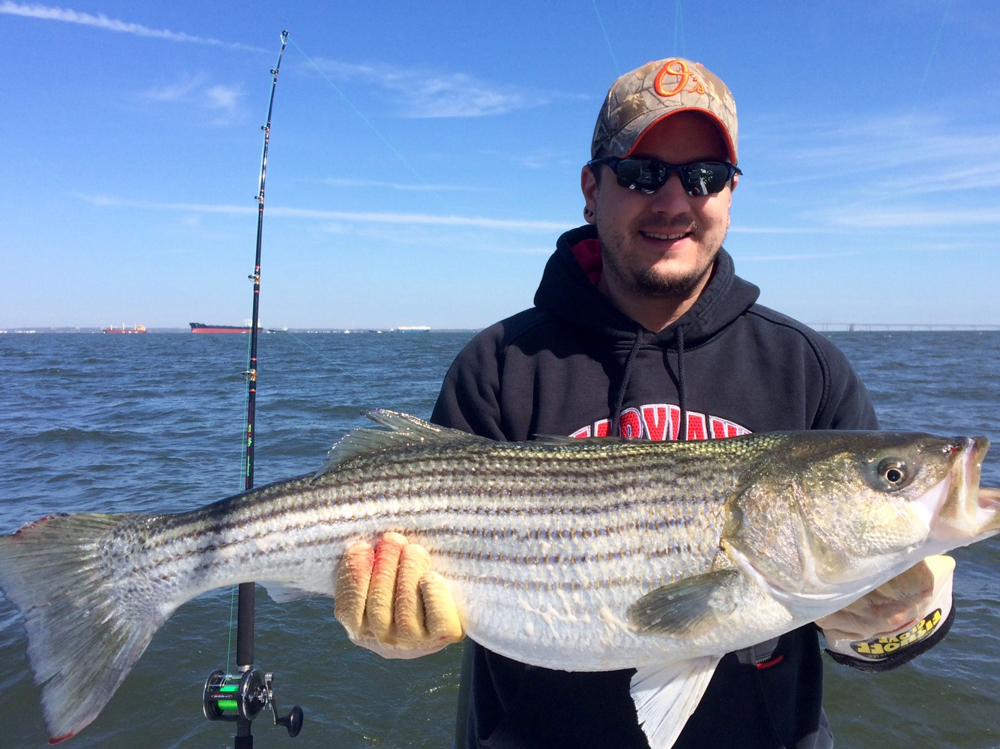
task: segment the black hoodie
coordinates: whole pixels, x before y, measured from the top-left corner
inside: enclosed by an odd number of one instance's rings
[[[616,308],[594,285],[600,274],[600,246],[593,226],[585,226],[563,234],[547,264],[532,307],[481,332],[460,353],[446,376],[431,420],[498,440],[527,440],[539,435],[599,435],[611,432],[652,439],[705,439],[752,432],[812,429],[877,429],[877,420],[866,391],[842,353],[829,340],[797,322],[755,303],[760,290],[735,275],[732,257],[721,249],[709,284],[691,309],[665,330],[652,334]],[[480,747],[647,747],[628,688],[633,670],[593,673],[555,671],[517,663],[470,642],[467,646],[459,711],[459,746]],[[701,703],[674,746],[680,749],[711,747],[830,747],[833,743],[822,707],[822,666],[815,625],[808,625],[768,643],[723,657]]]

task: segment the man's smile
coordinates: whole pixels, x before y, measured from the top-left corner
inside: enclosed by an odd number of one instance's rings
[[[640,230],[640,234],[644,237],[655,240],[676,241],[687,237],[691,235],[690,231],[678,233],[662,234],[644,231]]]

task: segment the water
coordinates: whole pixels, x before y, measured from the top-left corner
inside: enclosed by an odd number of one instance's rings
[[[240,460],[246,342],[243,336],[144,335],[0,335],[0,363],[6,379],[0,393],[0,533],[54,511],[177,511],[199,506],[241,489]],[[302,704],[307,718],[302,734],[292,741],[263,714],[253,725],[257,747],[443,747],[451,745],[460,656],[457,647],[419,661],[386,661],[350,645],[332,616],[332,602],[320,599],[276,606],[264,593],[257,596],[256,666],[275,672],[279,707]],[[385,406],[428,417],[443,374],[469,333],[270,335],[261,336],[256,479],[259,484],[316,469],[329,446],[347,430],[368,423],[357,415],[362,409]],[[859,674],[831,663],[827,669],[826,704],[840,747],[997,747],[1000,738],[1000,584],[995,579],[1000,543],[994,540],[954,553],[959,562],[955,591],[958,619],[944,643],[909,665],[885,675]],[[987,460],[983,484],[1000,486],[1000,431],[992,421],[1000,396],[1000,333],[988,332],[831,333],[868,385],[884,428],[989,436],[997,446]],[[209,723],[201,715],[201,689],[208,672],[228,665],[231,593],[223,590],[188,603],[165,625],[107,708],[71,745],[77,747],[232,747],[232,724]],[[42,746],[47,739],[24,655],[26,642],[18,614],[0,597],[0,746]]]

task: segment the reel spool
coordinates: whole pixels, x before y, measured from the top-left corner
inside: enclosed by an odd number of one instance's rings
[[[254,670],[247,671],[242,674],[227,674],[221,670],[215,670],[207,677],[203,693],[203,713],[208,720],[236,721],[239,717],[251,722],[263,709],[269,707],[272,714],[274,725],[281,725],[285,727],[290,737],[298,736],[305,718],[302,709],[295,705],[287,715],[279,719],[274,697],[273,674]]]

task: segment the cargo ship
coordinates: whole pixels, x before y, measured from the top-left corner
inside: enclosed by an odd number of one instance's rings
[[[238,326],[218,325],[211,325],[198,322],[189,323],[192,333],[203,334],[245,334],[251,331],[251,325]],[[262,331],[262,327],[258,326],[258,332]]]
[[[148,331],[144,325],[135,325],[130,329],[123,324],[121,328],[117,329],[112,325],[108,328],[102,330],[103,333],[108,334],[144,334]]]

